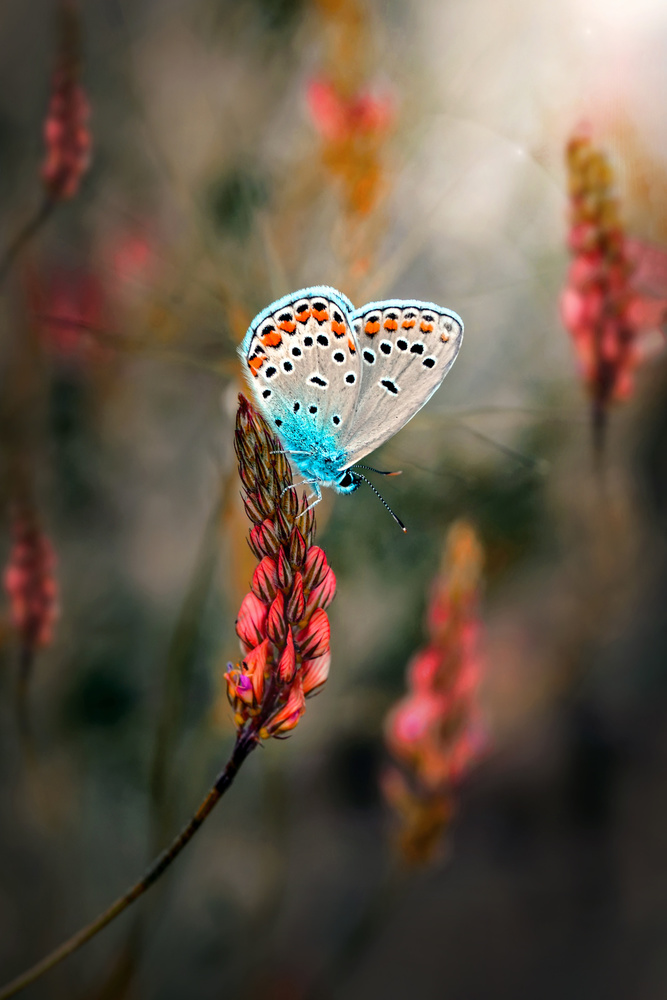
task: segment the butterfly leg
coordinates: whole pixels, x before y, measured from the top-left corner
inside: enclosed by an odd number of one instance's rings
[[[314,486],[316,497],[309,505],[299,516],[303,516],[305,514],[317,504],[322,500],[322,494],[321,489],[319,485],[319,481],[316,480],[312,481],[307,481]]]
[[[295,484],[291,484],[283,489],[280,495],[282,495],[289,490],[293,489],[295,490],[302,486],[309,485],[314,485],[319,481],[315,479],[311,479],[309,480],[304,480],[300,482]]]

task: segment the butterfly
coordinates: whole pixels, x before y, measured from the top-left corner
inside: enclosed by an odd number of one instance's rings
[[[348,298],[331,286],[314,286],[283,296],[259,313],[252,322],[238,351],[257,405],[305,479],[303,483],[311,485],[319,503],[322,485],[343,493],[352,493],[366,478],[354,469],[355,464],[401,429],[432,396],[455,361],[461,345],[464,327],[461,318],[454,312],[433,303],[395,299],[369,303],[356,310]]]

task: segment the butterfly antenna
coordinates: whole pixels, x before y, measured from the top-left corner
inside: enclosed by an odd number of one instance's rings
[[[405,534],[407,530],[403,523],[394,512],[386,501],[379,492],[366,477],[359,473],[355,473],[356,477],[364,481],[378,497],[397,523]]]
[[[361,464],[356,464],[351,468],[363,468],[369,471],[386,476],[396,476],[402,474],[402,470],[390,471],[376,470],[378,469]]]

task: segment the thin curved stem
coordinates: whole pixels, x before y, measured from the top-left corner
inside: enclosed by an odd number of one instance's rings
[[[174,840],[155,860],[141,879],[130,888],[100,915],[27,971],[14,979],[0,991],[0,1000],[7,1000],[27,987],[94,937],[149,889],[172,863],[191,839],[211,812],[219,800],[232,784],[240,766],[257,744],[258,738],[255,730],[248,730],[238,736],[229,761],[191,819]]]
[[[51,198],[46,197],[37,211],[17,234],[0,261],[0,286],[4,282],[19,254],[39,230],[49,217],[55,206],[56,202]]]

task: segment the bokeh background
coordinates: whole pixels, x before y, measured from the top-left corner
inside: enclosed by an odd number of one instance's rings
[[[7,980],[93,916],[125,888],[194,810],[228,755],[235,733],[221,675],[239,651],[233,622],[253,569],[231,442],[240,371],[235,350],[254,314],[278,296],[312,283],[334,284],[358,304],[380,297],[417,297],[447,305],[465,318],[465,342],[453,371],[429,405],[373,459],[380,468],[402,468],[404,476],[381,483],[383,494],[409,528],[405,537],[369,491],[325,499],[317,511],[320,539],[339,582],[331,614],[333,660],[329,681],[287,742],[271,741],[249,759],[231,792],[162,883],[122,920],[31,990],[35,998],[175,1000],[345,998],[663,998],[667,990],[667,617],[667,365],[660,323],[643,333],[631,392],[609,411],[602,470],[591,452],[590,404],[558,306],[569,266],[566,143],[582,127],[608,159],[625,236],[652,257],[651,300],[667,295],[667,122],[667,10],[660,0],[189,0],[88,0],[79,12],[80,54],[58,41],[58,4],[4,0],[0,28],[0,253],[41,207],[45,125],[55,66],[67,57],[90,106],[91,165],[22,247],[0,289],[2,497],[0,551],[9,563],[17,506],[27,508],[54,550],[60,616],[33,659],[25,720],[15,696],[21,646],[8,594],[0,624],[0,969]],[[406,689],[406,665],[426,639],[424,616],[448,530],[461,517],[474,526],[485,557],[479,608],[483,754],[455,789],[456,809],[433,859],[407,869],[396,854],[395,819],[382,794],[385,717]]]

